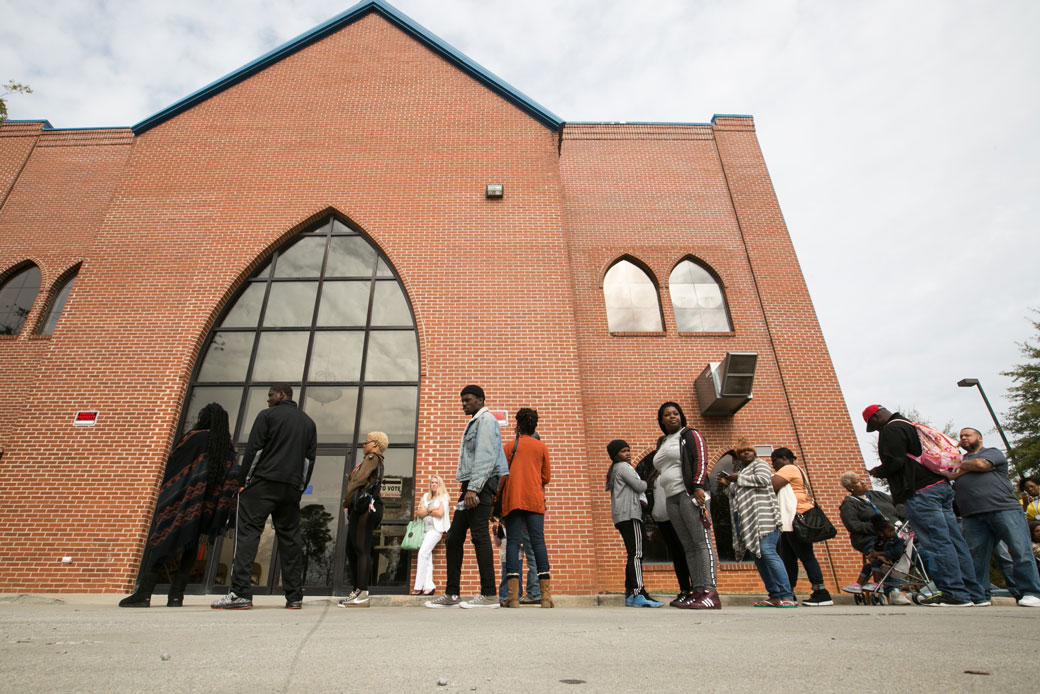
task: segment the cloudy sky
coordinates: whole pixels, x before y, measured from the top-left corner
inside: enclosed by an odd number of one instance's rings
[[[934,0],[858,2],[768,0],[659,0],[651,4],[616,0],[395,0],[398,9],[566,121],[709,121],[714,113],[751,114],[867,460],[875,460],[859,412],[871,402],[916,409],[934,423],[982,428],[990,445],[1000,444],[977,390],[956,388],[961,377],[979,378],[1001,414],[1010,380],[998,374],[1021,361],[1016,343],[1032,337],[1029,307],[1040,307],[1040,137],[1040,2]],[[0,0],[0,79],[28,82],[36,93],[9,97],[11,119],[47,119],[56,127],[130,126],[353,5],[349,0],[98,1],[54,0],[46,3]]]

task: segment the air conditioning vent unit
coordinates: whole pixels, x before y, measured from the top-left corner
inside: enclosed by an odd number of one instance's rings
[[[754,375],[757,363],[757,353],[728,352],[723,362],[711,362],[695,380],[695,390],[702,416],[732,416],[751,400]]]

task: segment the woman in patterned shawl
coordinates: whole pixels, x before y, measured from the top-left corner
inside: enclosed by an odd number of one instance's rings
[[[151,595],[159,579],[160,570],[169,559],[179,558],[179,568],[171,581],[167,606],[182,607],[184,590],[195,562],[199,543],[204,536],[211,542],[227,526],[240,484],[231,471],[236,459],[236,453],[230,437],[227,412],[218,404],[210,403],[200,411],[197,424],[184,436],[171,453],[159,493],[153,526],[148,539],[144,568],[141,573],[137,591],[119,603],[119,607],[149,607]]]
[[[720,485],[728,488],[733,526],[733,544],[736,558],[740,560],[746,551],[751,553],[755,564],[769,595],[769,599],[756,602],[754,607],[794,608],[798,606],[791,588],[785,567],[777,552],[777,545],[781,531],[781,519],[775,490],[784,479],[775,475],[771,464],[759,459],[753,446],[745,438],[740,438],[732,452],[735,460],[733,474],[720,473],[717,478]]]

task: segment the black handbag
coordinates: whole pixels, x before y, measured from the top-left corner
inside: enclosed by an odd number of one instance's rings
[[[813,507],[803,513],[796,514],[792,523],[792,530],[799,539],[806,543],[815,543],[832,539],[837,533],[836,529],[816,502],[813,494]],[[804,471],[799,469],[808,490],[811,495],[812,491]]]

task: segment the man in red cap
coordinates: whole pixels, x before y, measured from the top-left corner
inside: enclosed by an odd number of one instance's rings
[[[868,432],[879,431],[878,450],[882,465],[868,471],[873,476],[887,480],[895,504],[903,503],[923,555],[927,557],[926,565],[932,579],[941,593],[921,603],[932,606],[963,607],[988,604],[982,586],[976,579],[971,556],[952,509],[954,494],[948,479],[925,468],[910,456],[921,456],[922,448],[916,428],[901,414],[892,412],[874,403],[862,412]]]

